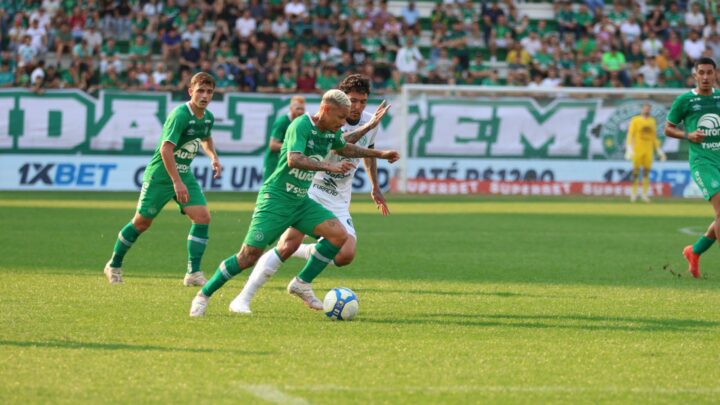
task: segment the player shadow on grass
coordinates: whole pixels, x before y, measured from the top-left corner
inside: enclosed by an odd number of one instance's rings
[[[538,297],[547,298],[552,296],[543,295],[523,294],[511,292],[494,292],[472,291],[453,291],[431,290],[405,290],[395,289],[373,288],[359,288],[355,289],[358,294],[373,293],[391,293],[406,294],[429,295],[465,296],[484,296],[503,297],[507,298],[512,297]],[[285,291],[286,287],[264,287],[268,290]]]
[[[107,350],[122,350],[145,351],[180,352],[201,353],[226,352],[235,354],[264,356],[274,354],[271,352],[230,350],[207,348],[195,348],[173,347],[150,345],[139,345],[123,343],[80,342],[63,340],[28,341],[0,340],[0,346],[34,347],[39,348],[74,349]]]
[[[652,332],[670,331],[701,332],[717,333],[720,328],[720,322],[706,321],[687,319],[665,319],[568,315],[553,316],[549,315],[515,315],[464,313],[441,313],[437,314],[420,314],[413,318],[392,319],[384,318],[372,318],[364,317],[361,322],[385,324],[432,325],[445,325],[483,327],[492,327],[496,326],[535,329],[565,329]],[[568,321],[576,321],[584,323],[551,323],[541,322],[546,320],[559,322]],[[442,319],[444,318],[463,318],[461,319]]]

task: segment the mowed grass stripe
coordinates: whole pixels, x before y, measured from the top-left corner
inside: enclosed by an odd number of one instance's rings
[[[391,214],[517,214],[592,215],[646,217],[709,217],[713,214],[709,205],[696,204],[688,205],[666,204],[633,204],[616,202],[450,202],[434,201],[420,204],[415,202],[389,202]],[[136,201],[77,200],[71,200],[19,199],[17,200],[0,200],[0,207],[86,209],[132,209],[136,207]],[[254,202],[243,201],[239,202],[215,202],[209,201],[211,211],[242,212],[251,212],[254,208]],[[374,204],[366,202],[354,202],[351,207],[351,212],[361,214],[377,212]]]

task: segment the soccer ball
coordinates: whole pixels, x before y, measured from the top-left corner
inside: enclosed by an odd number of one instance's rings
[[[357,315],[359,308],[359,303],[356,294],[348,288],[341,287],[330,290],[325,296],[323,304],[323,311],[331,320],[351,320]]]

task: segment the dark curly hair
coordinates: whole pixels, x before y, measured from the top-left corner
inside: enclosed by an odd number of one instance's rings
[[[360,74],[351,74],[344,78],[337,88],[347,94],[351,92],[355,92],[363,94],[370,94],[370,81],[367,77]]]

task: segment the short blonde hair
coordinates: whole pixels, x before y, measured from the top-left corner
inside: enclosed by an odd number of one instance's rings
[[[350,108],[351,104],[350,100],[346,94],[340,90],[336,89],[332,89],[323,94],[321,105],[322,104],[331,104],[346,107]]]

